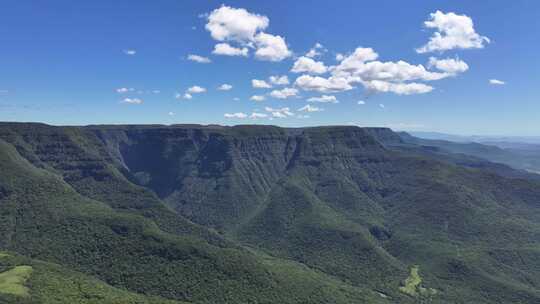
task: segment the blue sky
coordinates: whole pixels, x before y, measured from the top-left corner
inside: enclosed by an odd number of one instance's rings
[[[396,129],[445,132],[459,134],[540,135],[540,61],[538,57],[540,42],[540,1],[477,1],[243,1],[182,1],[176,0],[140,1],[115,0],[73,1],[3,0],[0,4],[0,121],[37,121],[60,125],[131,123],[273,124],[283,126],[337,125],[388,126]],[[288,84],[283,81],[271,83],[270,76],[287,76]],[[272,88],[255,88],[252,80],[264,80],[255,84]],[[232,86],[229,90],[218,90],[223,83]]]

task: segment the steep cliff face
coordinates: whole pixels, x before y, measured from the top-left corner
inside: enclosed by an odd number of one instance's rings
[[[175,240],[171,247],[191,248],[183,251],[167,250],[165,245],[153,245],[152,256],[175,262],[178,258],[184,261],[178,268],[178,276],[195,274],[197,267],[209,270],[206,274],[242,280],[252,276],[255,291],[272,290],[272,284],[282,285],[285,275],[283,262],[262,262],[268,256],[290,262],[298,275],[303,264],[316,282],[327,282],[331,275],[358,299],[370,299],[375,302],[391,299],[400,303],[420,300],[400,291],[401,284],[409,275],[412,264],[419,267],[425,293],[421,299],[453,304],[456,299],[478,303],[496,303],[500,301],[518,301],[532,303],[540,298],[540,248],[540,184],[509,169],[487,171],[462,167],[456,158],[426,152],[423,147],[402,141],[399,135],[385,128],[329,127],[286,129],[268,126],[240,126],[232,127],[187,125],[58,127],[30,124],[0,124],[0,138],[30,166],[53,175],[83,198],[99,202],[117,212],[135,217],[82,225],[109,226],[114,233],[130,239],[136,249],[149,238],[160,244],[171,244],[155,235],[137,235],[140,228],[131,221],[141,219],[154,223],[159,230],[172,236],[197,240],[189,245]],[[173,299],[206,301],[217,295],[226,302],[258,298],[252,293],[229,297],[208,286],[200,273],[194,280],[167,289],[149,288],[140,282],[140,277],[118,278],[102,264],[96,269],[88,267],[95,259],[78,259],[72,257],[68,265],[135,291],[168,296]],[[1,243],[31,255],[61,261],[61,255],[33,251],[34,246],[21,246],[21,231],[12,217],[13,211],[0,226],[10,234],[12,241]],[[210,265],[222,265],[243,259],[257,271],[224,267],[213,273]],[[13,195],[8,177],[0,186],[0,202]],[[212,296],[203,294],[204,287],[213,290]],[[235,289],[233,280],[226,283],[230,291]],[[197,247],[201,241],[212,249]],[[191,261],[200,266],[191,268],[186,266]],[[268,293],[272,298],[284,300],[274,293]],[[326,292],[317,299],[330,299]],[[335,291],[335,281],[326,288]],[[315,277],[314,268],[324,276]],[[135,261],[145,258],[136,254]]]

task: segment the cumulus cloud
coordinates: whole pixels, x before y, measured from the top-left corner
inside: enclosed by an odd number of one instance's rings
[[[367,103],[365,101],[361,100],[356,103],[359,105],[364,105]]]
[[[269,19],[265,16],[249,12],[245,9],[241,8],[234,8],[224,5],[219,8],[212,11],[207,17],[208,22],[205,27],[209,32],[212,38],[223,43],[217,44],[213,52],[215,54],[238,56],[248,56],[248,47],[255,49],[255,58],[268,61],[280,61],[292,55],[283,37],[266,33],[263,31],[269,26]],[[241,48],[232,46],[228,43],[234,43],[240,45]]]
[[[267,88],[271,88],[273,87],[264,80],[252,79],[251,83],[253,88],[263,88],[261,89]]]
[[[321,51],[325,51],[325,50],[322,44],[318,43],[316,43],[313,48],[310,49],[305,55],[306,57],[313,58],[317,57],[322,55]]]
[[[219,8],[212,11],[207,17],[208,21],[205,27],[210,33],[213,39],[220,41],[234,41],[242,43],[249,41],[253,41],[257,31],[266,29],[269,24],[269,19],[265,16],[251,13],[242,8],[238,9],[223,5]]]
[[[292,116],[294,116],[294,113],[291,112],[289,107],[277,108],[265,107],[265,111],[270,112],[272,117],[277,118],[284,118]]]
[[[275,85],[287,85],[289,84],[289,80],[287,76],[285,75],[281,76],[270,76],[269,79],[270,83],[274,84]]]
[[[444,59],[438,59],[434,57],[430,57],[429,62],[429,67],[433,67],[443,72],[453,75],[467,71],[470,67],[465,62],[457,58],[455,59],[450,58]]]
[[[218,89],[218,90],[227,91],[232,89],[233,87],[232,85],[228,84],[223,84],[219,86]]]
[[[116,89],[116,92],[121,94],[135,91],[135,89],[133,88],[129,88],[124,87]]]
[[[433,87],[420,83],[394,83],[385,81],[377,80],[371,80],[363,83],[366,89],[377,92],[391,92],[400,95],[406,95],[427,93],[432,91]]]
[[[246,47],[240,48],[233,47],[227,43],[219,43],[217,44],[216,44],[212,53],[217,55],[234,56],[240,56],[247,57],[249,52],[247,48]]]
[[[177,99],[180,99],[181,98],[189,100],[193,98],[193,96],[191,94],[187,93],[186,93],[182,95],[178,94],[176,96]]]
[[[489,82],[490,84],[495,85],[505,85],[506,83],[506,82],[501,80],[495,79],[490,79]]]
[[[132,104],[142,104],[143,102],[143,100],[138,98],[124,98],[121,102],[121,103]]]
[[[176,114],[173,112],[168,112],[169,117],[170,116],[174,116]]]
[[[321,108],[309,105],[305,105],[305,106],[298,109],[298,111],[303,112],[319,112],[324,110]]]
[[[353,88],[350,83],[348,79],[340,77],[333,77],[325,78],[317,76],[303,75],[295,79],[295,85],[303,90],[309,91],[330,92],[334,92],[350,90]]]
[[[186,92],[189,93],[193,94],[202,93],[206,92],[206,89],[203,87],[201,87],[196,85],[189,88],[188,88]]]
[[[270,96],[279,99],[288,99],[286,98],[297,96],[298,92],[298,90],[294,88],[284,88],[280,90],[273,90],[270,94]]]
[[[265,99],[265,97],[261,95],[254,95],[250,97],[250,100],[260,102],[260,101],[264,101]]]
[[[188,60],[193,61],[199,63],[204,63],[202,64],[211,63],[211,60],[209,58],[193,54],[191,54],[187,56]]]
[[[226,118],[230,118],[243,119],[248,117],[248,115],[244,113],[240,112],[236,112],[238,113],[225,113],[224,116]]]
[[[255,38],[257,49],[255,53],[255,57],[260,60],[272,61],[274,62],[281,61],[286,58],[291,57],[292,53],[288,48],[284,38],[280,36],[263,33],[259,33]]]
[[[332,73],[337,76],[348,77],[355,81],[355,77],[359,80],[367,81],[372,80],[380,80],[394,82],[401,82],[415,80],[422,80],[427,81],[438,80],[450,76],[446,73],[433,72],[429,71],[421,64],[413,65],[407,62],[401,60],[396,62],[387,62],[375,61],[379,55],[370,48],[357,48],[354,53],[344,58],[339,65],[332,67]]]
[[[268,114],[262,113],[253,112],[250,116],[251,119],[255,119],[264,118],[268,117]]]
[[[329,71],[332,75],[326,78],[321,76],[303,75],[296,79],[295,86],[303,90],[323,92],[336,92],[349,90],[353,88],[355,84],[359,84],[371,92],[389,92],[401,95],[420,94],[432,91],[433,87],[417,81],[434,81],[455,75],[468,69],[468,64],[458,59],[431,59],[429,67],[434,67],[436,71],[427,70],[422,64],[414,65],[402,60],[385,62],[377,60],[380,56],[371,48],[357,47],[353,53],[341,57],[338,65],[321,68],[318,72]],[[311,68],[300,68],[311,65],[303,64],[308,62],[312,65],[315,61],[311,58],[301,57],[295,64],[292,71],[317,72]]]
[[[125,49],[127,50],[123,50],[123,53],[130,56],[136,55],[137,51],[133,49]]]
[[[424,22],[425,28],[436,29],[436,31],[430,38],[427,44],[415,50],[419,53],[423,53],[439,51],[441,52],[454,49],[460,49],[483,48],[485,43],[489,43],[490,42],[489,38],[480,35],[475,31],[473,21],[469,16],[456,14],[452,12],[448,13],[444,13],[440,11],[430,14],[430,19]]]
[[[290,72],[297,73],[320,74],[326,73],[328,69],[323,62],[316,61],[311,58],[302,56],[296,60]]]
[[[319,97],[312,97],[306,100],[309,102],[313,102],[328,103],[339,103],[339,102],[335,96],[331,95],[323,95]]]

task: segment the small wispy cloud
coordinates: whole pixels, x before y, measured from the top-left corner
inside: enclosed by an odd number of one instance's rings
[[[195,94],[202,93],[206,92],[206,88],[199,86],[196,85],[189,88],[188,88],[186,92],[191,94]]]
[[[136,55],[137,51],[133,49],[127,49],[123,50],[123,53],[127,55],[132,56]]]
[[[365,102],[366,101],[360,100],[356,103],[359,105],[364,105],[367,103]]]
[[[118,88],[117,87],[116,92],[121,94],[126,93],[132,92],[136,90],[134,88],[130,88],[122,87],[123,88]]]
[[[236,112],[238,113],[225,113],[224,116],[226,118],[230,118],[243,119],[248,117],[248,115],[244,113],[240,112]]]
[[[268,88],[272,88],[272,86],[264,80],[254,79],[252,79],[251,83],[253,88],[262,88],[260,89]]]
[[[228,84],[223,84],[219,86],[218,89],[218,90],[227,91],[232,89],[233,87],[232,85]]]
[[[142,104],[143,102],[143,100],[138,98],[124,98],[121,102],[121,103],[130,104]]]
[[[490,79],[489,82],[489,84],[494,85],[505,85],[506,83],[506,82],[501,80],[495,79]]]
[[[303,112],[320,112],[324,110],[324,109],[315,106],[309,105],[305,105],[305,106],[298,109],[298,111]]]
[[[323,95],[319,97],[312,97],[306,100],[309,102],[313,102],[328,103],[339,103],[339,102],[335,96],[331,95]]]
[[[250,100],[260,102],[260,101],[264,101],[265,99],[265,97],[261,95],[254,95],[250,97]]]
[[[193,61],[199,63],[207,64],[212,62],[209,58],[194,54],[191,54],[187,56],[188,60]]]

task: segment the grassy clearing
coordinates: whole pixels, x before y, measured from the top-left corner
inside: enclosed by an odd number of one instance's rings
[[[0,258],[5,258],[10,257],[10,255],[2,252],[0,252]]]
[[[1,273],[0,274],[0,293],[9,294],[17,296],[29,296],[29,292],[28,288],[24,285],[29,278],[33,270],[31,266],[17,266],[12,269]]]
[[[399,288],[400,291],[411,296],[416,297],[420,295],[425,296],[435,295],[438,292],[434,289],[430,288],[421,287],[422,279],[419,273],[419,266],[413,266],[410,271],[410,275],[405,281],[403,286]]]

